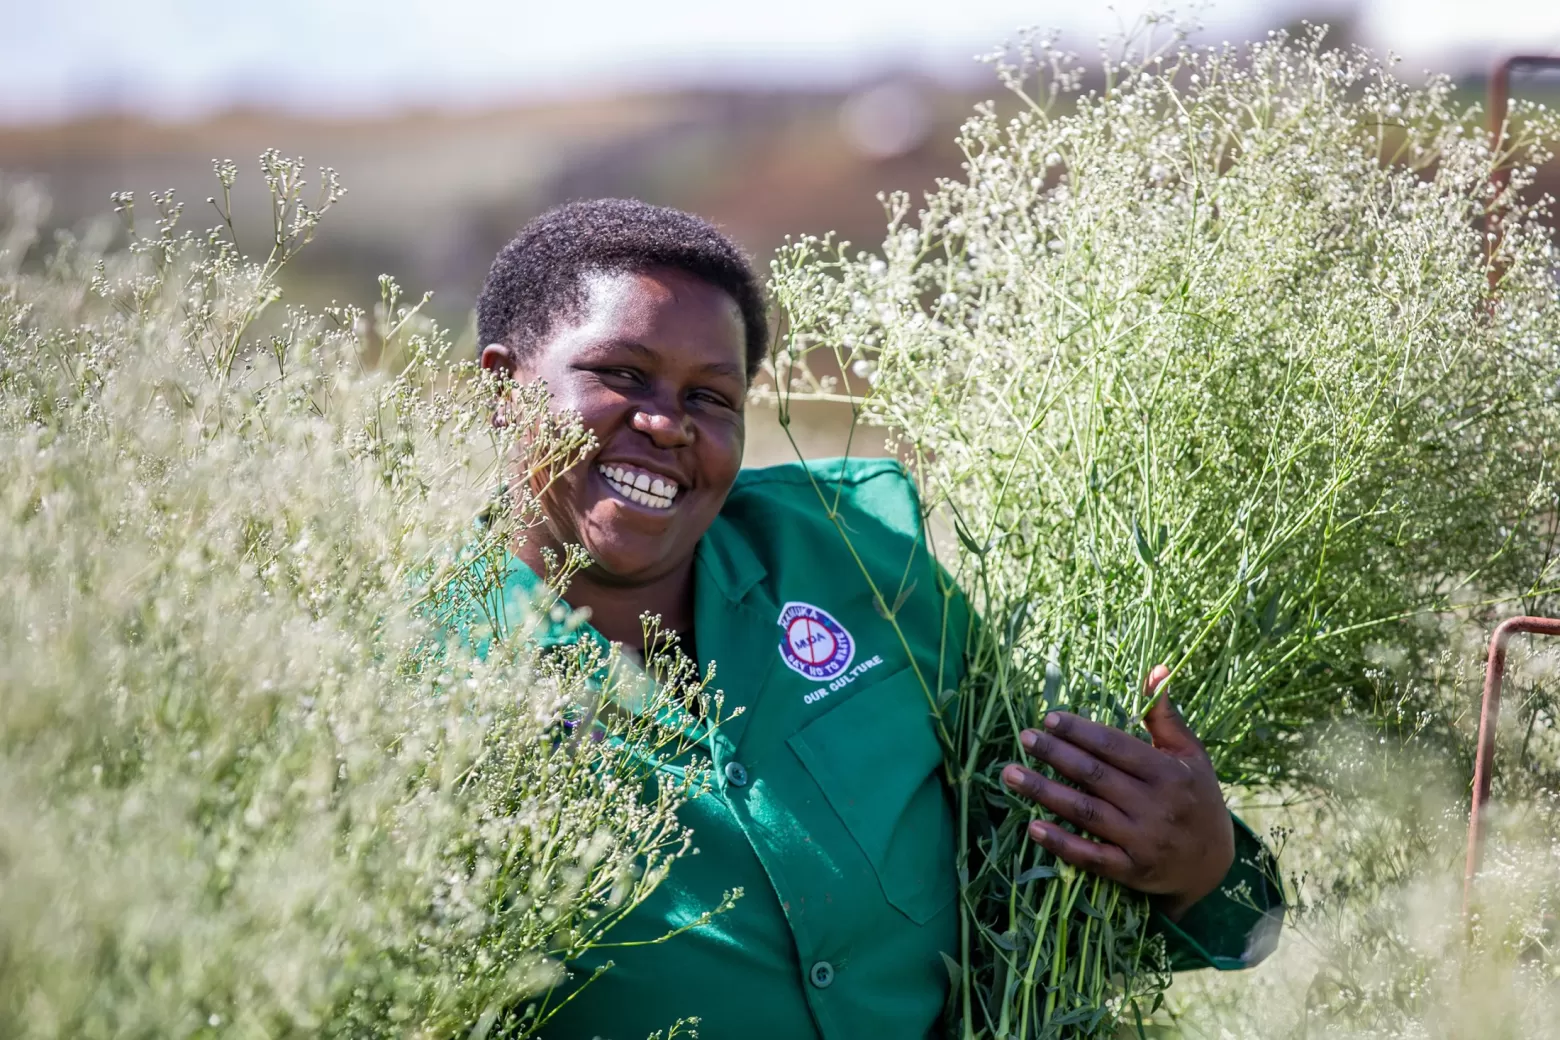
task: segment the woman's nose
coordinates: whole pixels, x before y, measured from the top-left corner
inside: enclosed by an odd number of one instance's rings
[[[658,447],[672,448],[686,445],[692,441],[692,424],[681,410],[653,405],[635,410],[631,420],[632,427],[650,438]]]

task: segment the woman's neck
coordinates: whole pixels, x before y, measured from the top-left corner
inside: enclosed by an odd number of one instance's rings
[[[590,567],[575,574],[562,593],[570,608],[590,610],[590,625],[610,642],[616,642],[635,649],[643,649],[644,629],[641,616],[645,614],[659,615],[661,632],[688,632],[693,628],[693,562],[691,558],[669,573],[644,584],[626,584],[606,579]],[[538,574],[544,573],[541,546],[533,540],[519,545],[517,555]]]
[[[571,607],[590,609],[590,625],[609,641],[643,649],[644,627],[641,617],[645,614],[659,615],[661,632],[684,632],[693,628],[692,560],[673,572],[644,585],[603,584],[599,582],[587,571],[574,575],[564,596]]]

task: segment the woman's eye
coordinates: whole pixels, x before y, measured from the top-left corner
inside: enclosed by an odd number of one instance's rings
[[[692,399],[711,404],[725,408],[732,408],[730,402],[722,395],[713,391],[703,390],[699,390],[690,395]]]
[[[637,384],[642,381],[639,374],[636,370],[623,368],[604,368],[596,370],[598,375],[612,380]]]

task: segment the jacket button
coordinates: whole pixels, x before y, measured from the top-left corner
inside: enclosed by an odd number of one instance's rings
[[[748,782],[748,776],[747,771],[741,763],[736,761],[728,761],[724,768],[724,775],[731,785],[739,787],[745,786]]]
[[[809,973],[812,984],[816,987],[821,989],[829,987],[834,980],[834,968],[828,961],[819,961],[812,965]]]

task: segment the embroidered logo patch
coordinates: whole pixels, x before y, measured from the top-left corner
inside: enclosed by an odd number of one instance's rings
[[[847,630],[828,612],[807,603],[787,602],[777,619],[783,635],[778,649],[784,663],[797,673],[814,680],[828,680],[840,675],[850,666],[855,650],[854,640]]]

